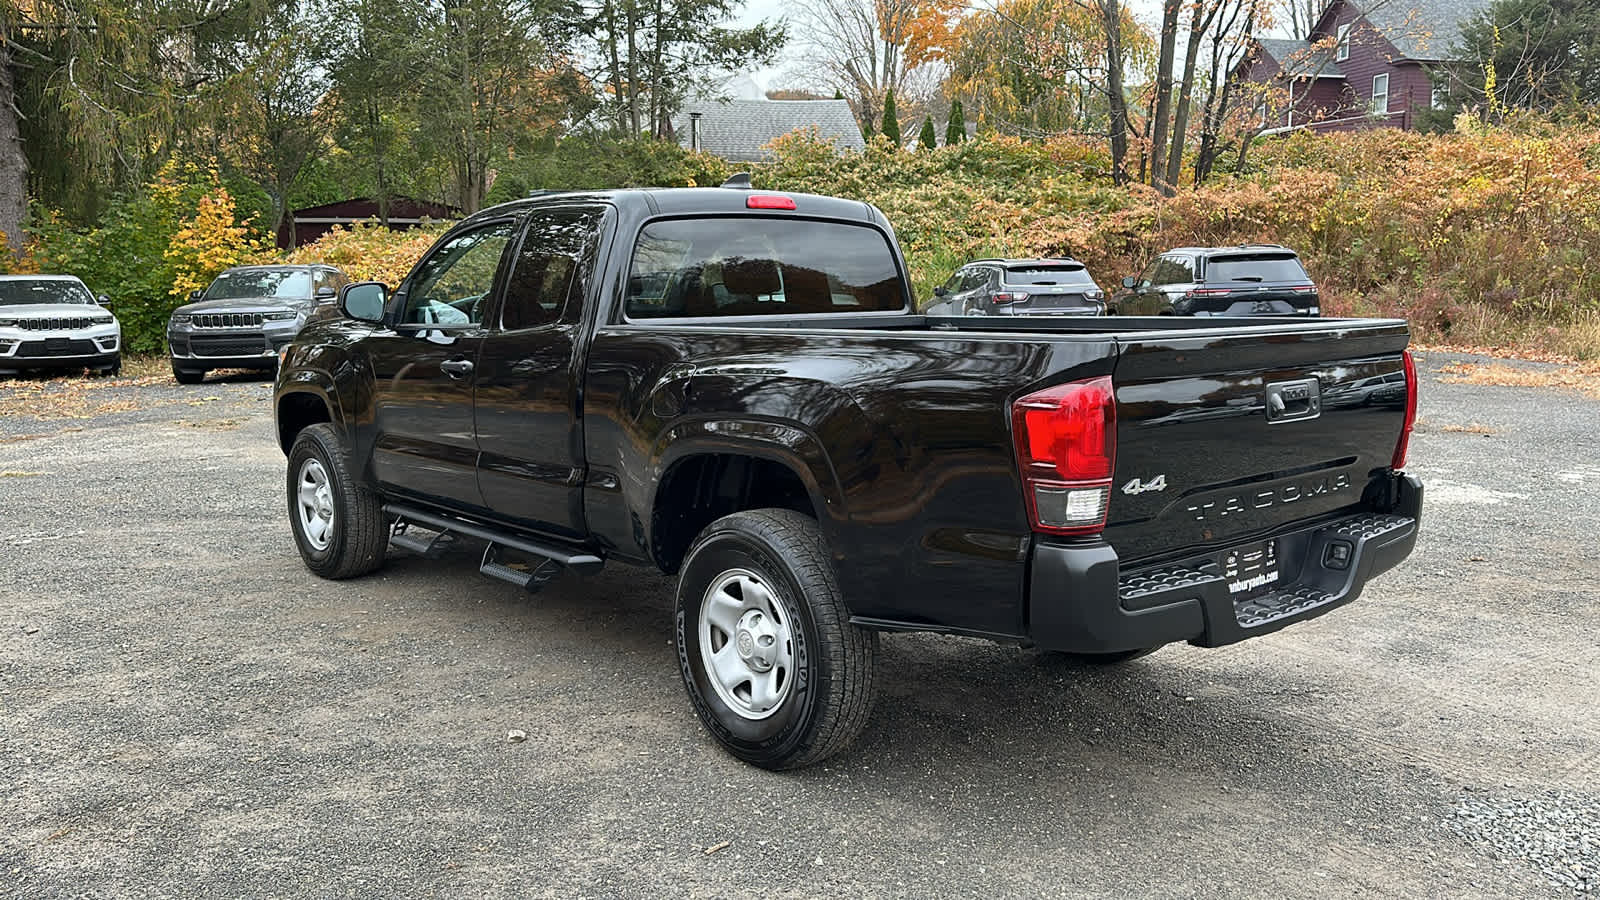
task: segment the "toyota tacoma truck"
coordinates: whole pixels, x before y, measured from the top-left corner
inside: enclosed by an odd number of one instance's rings
[[[916,314],[905,265],[885,216],[861,201],[754,190],[737,180],[722,187],[548,194],[477,212],[440,238],[398,286],[356,283],[340,291],[341,318],[309,325],[285,350],[274,393],[277,438],[287,457],[287,511],[298,550],[312,573],[337,580],[374,571],[393,548],[432,557],[452,543],[482,547],[481,572],[529,588],[615,560],[676,574],[675,637],[686,694],[709,733],[736,757],[770,769],[801,767],[840,752],[863,727],[872,707],[880,632],[916,631],[975,636],[1111,663],[1181,640],[1211,648],[1270,633],[1353,601],[1368,581],[1408,556],[1418,532],[1423,486],[1404,470],[1418,386],[1402,320],[942,317]],[[1405,402],[1370,402],[1373,385],[1403,379]]]

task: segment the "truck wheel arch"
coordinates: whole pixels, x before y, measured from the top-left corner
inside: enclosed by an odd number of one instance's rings
[[[300,432],[313,424],[338,421],[333,414],[333,403],[325,392],[303,385],[281,395],[276,401],[276,424],[280,446],[284,453],[288,454]]]
[[[824,512],[838,504],[801,458],[764,447],[703,446],[699,447],[674,447],[657,469],[661,472],[651,506],[649,553],[664,573],[675,573],[692,543],[704,528],[723,516],[752,509],[773,508],[789,509],[819,521],[825,532],[830,527]]]

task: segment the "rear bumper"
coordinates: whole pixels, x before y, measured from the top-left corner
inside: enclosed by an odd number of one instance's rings
[[[1284,559],[1297,561],[1292,580],[1266,594],[1240,600],[1231,595],[1213,554],[1122,572],[1114,549],[1106,543],[1064,544],[1037,543],[1033,551],[1029,590],[1029,638],[1041,648],[1088,653],[1141,649],[1183,640],[1202,646],[1219,646],[1266,634],[1319,615],[1355,600],[1369,580],[1394,567],[1413,551],[1419,527],[1423,489],[1420,480],[1410,475],[1401,477],[1397,507],[1390,513],[1360,513],[1276,536]],[[1332,545],[1344,545],[1349,560],[1342,566],[1327,564]]]

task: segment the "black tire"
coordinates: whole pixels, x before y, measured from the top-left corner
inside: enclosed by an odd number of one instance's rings
[[[689,698],[706,729],[734,756],[768,770],[792,769],[818,762],[845,750],[867,723],[874,700],[874,679],[878,645],[877,632],[852,625],[820,529],[813,519],[790,510],[764,509],[727,515],[708,526],[691,546],[680,573],[676,605],[676,630],[681,672]],[[702,623],[701,612],[712,591],[738,572],[753,576],[790,639],[792,672],[786,673],[786,694],[759,718],[751,718],[750,707],[738,712],[721,694],[725,690],[738,702],[737,693],[714,682],[702,652],[702,630],[714,627]],[[733,646],[739,656],[748,642]],[[735,639],[724,633],[724,648]],[[740,626],[754,613],[745,612]]]
[[[178,383],[188,385],[198,384],[202,382],[207,371],[203,369],[197,370],[180,368],[174,363],[172,367],[173,376]]]
[[[966,300],[963,305],[961,314],[965,316],[984,316],[988,312],[980,302],[972,300]]]
[[[120,375],[121,369],[121,358],[119,353],[110,364],[93,369],[94,375],[105,377],[115,377]]]
[[[286,485],[289,517],[296,544],[307,568],[321,577],[337,580],[360,576],[376,569],[383,564],[388,541],[388,525],[379,495],[368,486],[357,482],[350,474],[345,441],[339,431],[328,422],[309,425],[297,435],[289,454]],[[301,486],[315,466],[325,478],[326,496],[321,498],[329,513],[321,539],[309,532],[301,507]]]

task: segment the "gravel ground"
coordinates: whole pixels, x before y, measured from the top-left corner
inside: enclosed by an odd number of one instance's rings
[[[1114,670],[1078,669],[1021,649],[923,635],[885,638],[879,708],[857,748],[821,768],[775,776],[731,761],[701,731],[682,692],[670,639],[671,582],[655,573],[616,566],[588,580],[565,576],[535,598],[478,575],[471,546],[432,563],[401,557],[370,578],[336,584],[312,578],[297,561],[281,505],[283,460],[271,437],[267,382],[241,378],[189,388],[167,383],[102,383],[81,419],[55,405],[43,419],[7,402],[56,390],[38,382],[0,386],[0,895],[27,896],[853,896],[1282,896],[1527,897],[1595,894],[1600,823],[1600,596],[1599,401],[1560,391],[1439,383],[1437,369],[1462,357],[1431,354],[1412,467],[1430,484],[1423,535],[1414,558],[1344,610],[1265,638],[1214,651],[1178,646]]]

